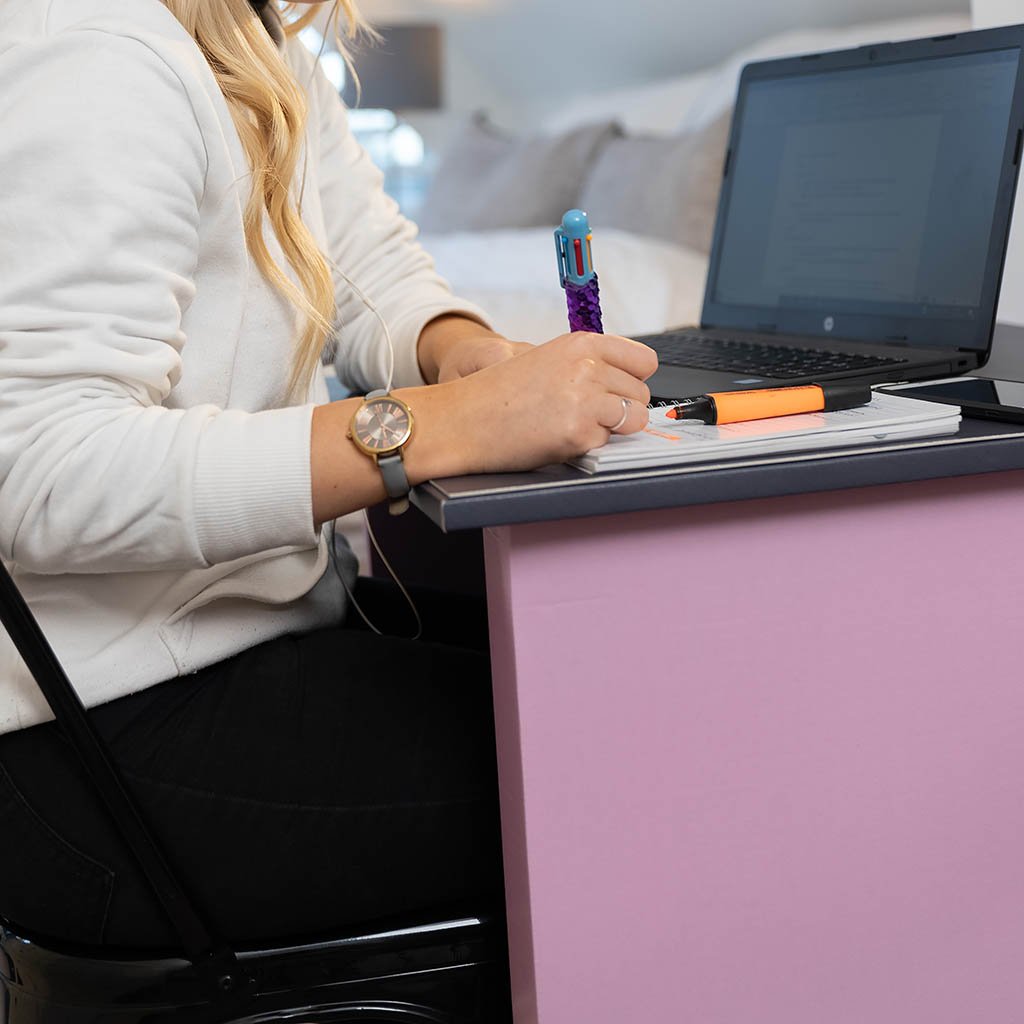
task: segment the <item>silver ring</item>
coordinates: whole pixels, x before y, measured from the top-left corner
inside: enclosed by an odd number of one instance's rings
[[[621,418],[613,427],[609,428],[613,433],[623,426],[627,419],[628,418],[631,401],[625,398],[620,398],[623,408],[623,413]]]

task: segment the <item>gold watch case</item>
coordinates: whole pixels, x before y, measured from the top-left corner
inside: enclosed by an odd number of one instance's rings
[[[357,447],[367,455],[379,457],[395,453],[407,443],[412,434],[414,423],[412,411],[404,402],[390,394],[366,399],[353,415],[348,434]]]

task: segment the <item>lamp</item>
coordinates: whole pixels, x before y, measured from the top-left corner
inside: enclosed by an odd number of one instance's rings
[[[385,26],[378,29],[382,39],[381,43],[358,54],[355,62],[360,84],[359,94],[350,75],[341,93],[347,105],[396,111],[411,111],[438,110],[442,104],[442,66],[443,58],[442,31],[440,25],[423,23]]]

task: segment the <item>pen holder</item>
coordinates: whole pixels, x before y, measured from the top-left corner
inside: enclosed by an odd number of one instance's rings
[[[598,279],[596,274],[588,284],[579,286],[567,283],[565,288],[569,323],[571,331],[576,332],[604,333],[600,304]]]

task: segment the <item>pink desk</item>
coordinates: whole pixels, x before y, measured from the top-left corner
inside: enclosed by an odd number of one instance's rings
[[[968,426],[956,450],[909,448],[775,467],[749,486],[784,496],[726,501],[698,504],[712,480],[667,478],[677,507],[485,527],[515,1017],[516,1024],[1016,1024],[1024,1020],[1024,447],[1020,429]],[[489,506],[478,483],[470,512],[459,512],[459,486],[441,482],[420,504],[437,519],[499,517],[500,493]],[[572,516],[581,497],[552,481],[536,499]],[[644,482],[623,480],[617,502],[654,501]],[[527,519],[520,489],[506,495],[506,519]],[[839,489],[841,467],[858,486]],[[900,471],[915,483],[887,482]]]

